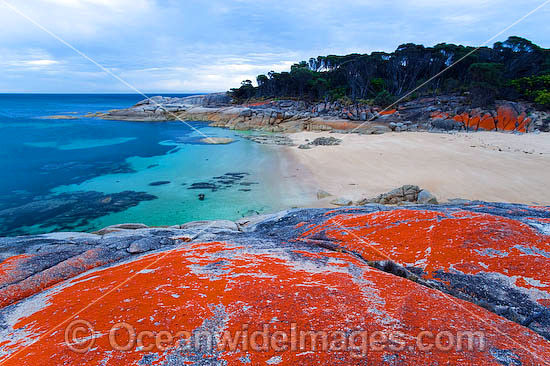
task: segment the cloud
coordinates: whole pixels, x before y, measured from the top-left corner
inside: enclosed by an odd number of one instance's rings
[[[279,72],[288,70],[294,62],[289,60],[271,64],[233,63],[221,63],[209,65],[199,65],[195,67],[180,66],[160,68],[152,68],[146,69],[125,71],[120,75],[126,80],[140,90],[145,91],[169,92],[176,90],[184,90],[188,92],[210,92],[223,90],[227,90],[235,86],[239,86],[242,80],[249,79],[255,80],[255,76],[262,73],[266,73],[273,70]]]
[[[59,62],[54,60],[44,59],[40,60],[35,60],[25,61],[24,64],[32,66],[48,66],[52,65],[59,64]]]
[[[520,4],[502,0],[457,0],[450,2],[431,0],[397,0],[390,2],[370,0],[280,0],[276,2],[265,0],[185,0],[6,0],[49,30],[139,89],[161,92],[218,91],[238,86],[243,79],[254,80],[257,74],[290,69],[292,63],[320,55],[394,50],[399,44],[410,42],[432,45],[442,42],[479,45],[541,3],[541,0],[525,0]],[[105,92],[132,92],[127,87],[101,70],[66,46],[0,3],[0,22],[3,26],[0,41],[0,91]],[[550,47],[550,5],[499,38],[515,35],[526,37],[543,46]]]

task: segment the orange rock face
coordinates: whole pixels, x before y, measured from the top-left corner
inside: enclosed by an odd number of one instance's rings
[[[387,110],[379,112],[380,115],[391,115],[396,113],[397,111],[397,109],[390,109],[392,110]]]
[[[86,271],[111,262],[103,257],[103,250],[96,248],[87,251],[80,255],[62,262],[52,267],[33,275],[29,276],[23,269],[28,264],[31,257],[27,255],[22,255],[10,258],[0,264],[0,308],[6,306],[37,293],[68,278],[73,277]]]
[[[550,263],[545,255],[534,255],[526,262],[528,251],[543,253],[550,250],[550,237],[539,233],[536,229],[519,221],[483,213],[475,213],[468,211],[459,211],[448,213],[432,211],[395,210],[395,211],[358,215],[352,213],[333,216],[321,226],[312,228],[304,234],[303,239],[321,231],[344,249],[358,253],[368,260],[385,260],[389,258],[403,265],[421,268],[430,279],[437,275],[438,270],[448,271],[452,268],[463,273],[474,274],[484,271],[502,274],[521,282],[522,287],[547,292],[550,287]],[[530,218],[538,222],[545,222],[546,219]]]
[[[455,115],[452,119],[461,124],[465,130],[476,131],[480,130],[493,131],[513,131],[525,133],[527,132],[532,121],[525,112],[518,114],[510,105],[503,105],[498,108],[495,116],[488,113],[481,115],[478,110],[473,110],[469,112],[465,112],[461,114]],[[439,112],[435,112],[430,116],[434,119],[446,119],[450,117],[447,113]]]
[[[1,310],[3,322],[0,332],[0,364],[5,365],[298,365],[543,365],[550,362],[550,342],[531,328],[506,319],[485,308],[437,288],[437,283],[452,287],[456,279],[445,274],[476,276],[486,274],[508,280],[530,293],[542,306],[549,306],[548,235],[544,234],[550,212],[536,207],[501,208],[496,216],[482,211],[497,209],[480,205],[469,209],[382,210],[356,209],[331,211],[305,210],[268,220],[247,231],[228,235],[221,241],[180,243],[181,247],[137,257],[130,261],[85,273]],[[375,263],[388,258],[406,268],[422,270],[420,282],[375,268]],[[22,257],[0,265],[5,276]]]

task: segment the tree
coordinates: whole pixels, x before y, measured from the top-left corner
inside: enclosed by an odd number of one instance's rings
[[[394,103],[395,99],[394,98],[388,91],[384,90],[383,91],[379,93],[373,101],[375,105],[380,106],[385,108],[390,106]]]
[[[357,54],[320,56],[292,65],[289,72],[270,72],[266,75],[259,75],[256,79],[258,86],[254,87],[248,79],[237,89],[231,89],[236,100],[254,97],[266,97],[297,98],[313,100],[336,100],[346,98],[355,101],[373,98],[384,99],[404,96],[412,90],[416,89],[414,96],[435,95],[439,92],[454,93],[461,93],[469,90],[472,103],[477,106],[492,104],[496,98],[513,98],[521,96],[532,101],[545,99],[544,91],[550,89],[545,86],[530,86],[525,84],[529,78],[540,77],[550,74],[550,50],[541,48],[525,38],[510,37],[507,41],[495,43],[494,48],[486,47],[476,48],[467,46],[442,43],[432,47],[426,47],[410,43],[401,45],[393,53],[375,52],[368,54]]]
[[[504,66],[503,64],[495,63],[473,63],[468,70],[468,78],[470,81],[470,92],[471,102],[473,107],[485,107],[494,104],[503,81],[502,77]]]
[[[258,92],[260,95],[265,96],[270,93],[269,92],[269,78],[265,75],[261,75],[257,76]]]

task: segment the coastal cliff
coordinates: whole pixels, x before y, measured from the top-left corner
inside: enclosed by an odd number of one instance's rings
[[[352,131],[365,134],[379,134],[392,131],[417,131],[421,130],[456,131],[509,131],[525,133],[537,131],[550,132],[550,113],[535,109],[531,103],[500,101],[491,109],[473,108],[468,105],[466,98],[457,96],[439,96],[435,98],[423,98],[412,101],[400,103],[395,109],[388,110],[363,104],[344,104],[337,102],[316,103],[288,100],[268,100],[263,102],[248,104],[232,104],[229,96],[223,93],[181,98],[155,97],[145,100],[130,108],[94,114],[103,119],[133,121],[160,121],[177,120],[202,121],[209,122],[211,126],[242,130],[259,130],[275,132],[326,131]]]
[[[93,233],[63,233],[0,239],[2,282],[0,286],[0,362],[5,365],[69,364],[142,365],[340,364],[405,365],[429,364],[494,365],[541,365],[550,362],[550,305],[549,278],[550,210],[546,207],[472,202],[468,204],[395,208],[378,205],[333,210],[319,209],[295,210],[237,221],[196,222],[173,227],[151,228],[138,224],[119,225]],[[297,332],[319,332],[320,336],[284,349],[260,339],[272,333]],[[326,349],[321,337],[325,333],[333,347],[333,335],[345,336],[375,334],[375,343],[358,343],[361,347]],[[477,347],[466,348],[452,336],[474,330],[483,340]],[[257,343],[240,343],[242,332],[259,335]],[[238,342],[230,346],[225,336],[239,333]],[[156,334],[165,336],[160,344],[155,344]],[[213,334],[210,346],[203,334]],[[69,329],[76,321],[80,328]]]

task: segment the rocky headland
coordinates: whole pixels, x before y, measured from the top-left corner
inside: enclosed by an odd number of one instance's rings
[[[0,362],[4,365],[99,365],[296,365],[353,365],[357,364],[382,365],[541,365],[550,363],[550,210],[546,207],[470,202],[462,204],[389,207],[376,204],[335,210],[319,209],[294,210],[236,221],[194,222],[179,226],[154,228],[139,224],[126,224],[109,227],[94,233],[61,233],[0,239]],[[260,341],[256,349],[239,341],[228,349],[224,335],[243,331],[244,326],[249,333],[260,332],[326,332],[333,347],[333,335],[375,334],[375,341],[362,348],[325,349],[321,337],[292,348],[276,348]],[[468,349],[452,335],[474,332],[480,338],[474,347]],[[205,334],[214,334],[213,345],[200,336]],[[154,342],[158,334],[163,334],[162,347]],[[120,328],[133,329],[139,339]],[[441,334],[446,341],[433,346]],[[405,194],[418,194],[413,186]]]
[[[177,120],[202,121],[208,122],[213,126],[241,130],[259,130],[275,132],[326,131],[351,131],[364,134],[379,134],[387,132],[418,131],[480,131],[550,132],[550,113],[535,109],[532,104],[521,102],[499,101],[491,109],[472,108],[465,97],[444,95],[399,103],[394,109],[388,110],[363,104],[345,104],[338,102],[317,103],[291,100],[271,100],[247,104],[234,104],[231,97],[225,93],[212,94],[180,98],[156,96],[143,101],[130,108],[92,115],[106,119],[132,121],[160,121]]]

